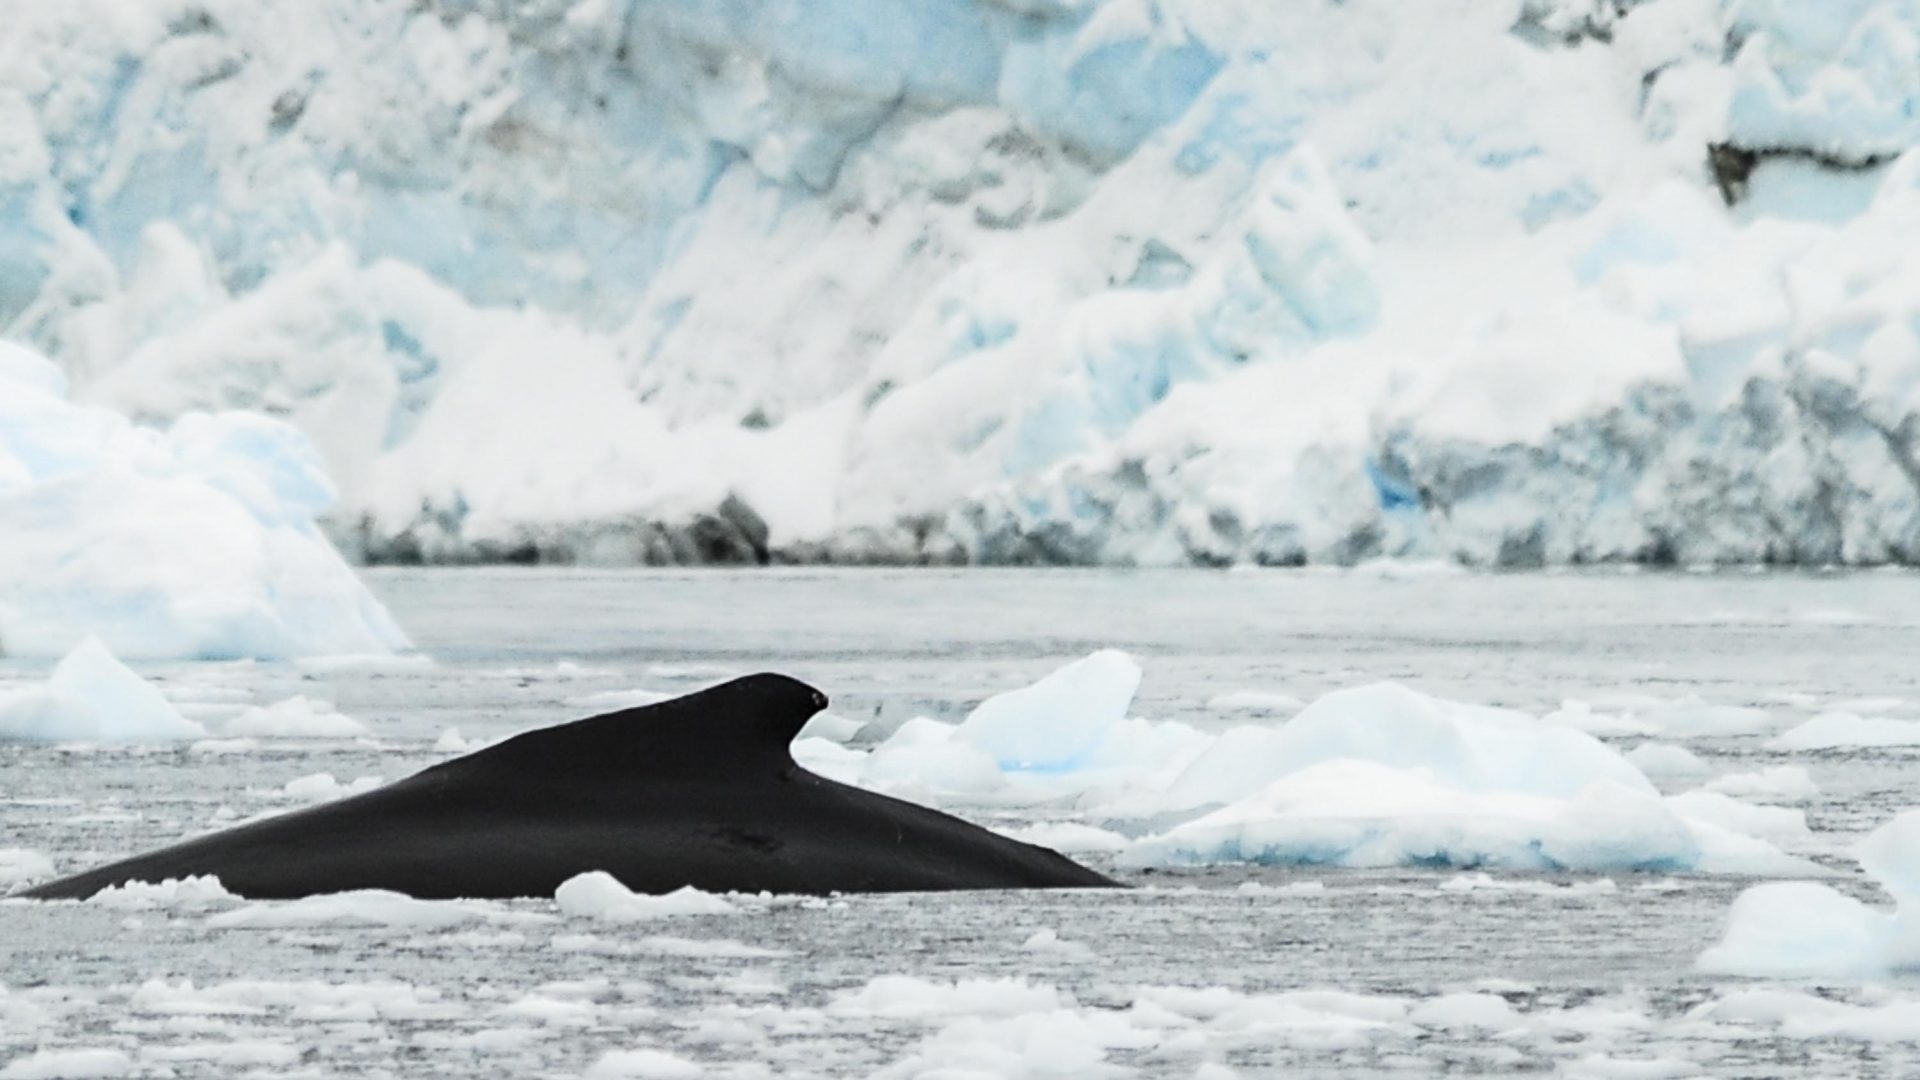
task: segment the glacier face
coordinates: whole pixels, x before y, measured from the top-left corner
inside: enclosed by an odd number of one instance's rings
[[[1920,562],[1920,260],[1902,240],[1920,226],[1920,4],[1882,0],[1538,0],[1269,4],[1243,0],[839,0],[817,4],[673,0],[329,0],[79,0],[32,7],[0,29],[0,332],[59,359],[81,399],[160,423],[200,409],[258,409],[289,419],[313,437],[342,492],[330,528],[349,551],[374,560],[556,559],[604,562],[834,560],[1275,564],[1432,555],[1492,566],[1604,561]]]

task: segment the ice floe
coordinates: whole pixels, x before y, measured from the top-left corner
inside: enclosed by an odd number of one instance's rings
[[[1700,870],[1747,873],[1817,873],[1817,866],[1781,850],[1803,847],[1810,838],[1799,811],[1749,805],[1721,792],[1661,797],[1642,764],[1663,775],[1704,775],[1707,767],[1683,747],[1661,746],[1626,756],[1562,718],[1452,702],[1388,683],[1326,693],[1283,722],[1235,726],[1217,734],[1129,715],[1141,670],[1121,655],[1107,650],[1067,665],[1028,689],[994,696],[958,725],[917,717],[868,750],[803,738],[794,749],[801,762],[836,778],[961,806],[1072,805],[1080,818],[1027,825],[1016,836],[1078,852],[1110,854],[1123,866],[1210,863],[1481,866],[1533,870]],[[1721,711],[1697,702],[1665,710],[1688,730],[1751,731],[1758,710]]]
[[[660,896],[637,894],[604,871],[590,871],[569,879],[557,888],[554,898],[561,912],[568,917],[619,923],[640,922],[669,917],[732,914],[740,909],[724,898],[688,886]]]
[[[1893,900],[1893,907],[1873,906],[1824,883],[1799,881],[1769,882],[1747,889],[1734,902],[1721,940],[1699,956],[1699,967],[1710,972],[1785,977],[1871,978],[1920,968],[1920,811],[1909,810],[1875,830],[1854,846],[1862,867]]]

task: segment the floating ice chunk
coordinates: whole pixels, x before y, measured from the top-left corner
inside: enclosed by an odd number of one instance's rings
[[[123,1051],[109,1048],[75,1048],[71,1049],[41,1050],[14,1060],[0,1070],[0,1080],[90,1080],[131,1076],[137,1074],[138,1068],[132,1057]]]
[[[52,861],[42,853],[30,849],[14,848],[0,848],[0,894],[15,886],[54,876],[54,867]]]
[[[469,753],[477,744],[463,737],[457,728],[449,726],[442,730],[432,747],[433,752],[460,754]]]
[[[1604,878],[1560,884],[1539,879],[1498,877],[1482,872],[1455,875],[1442,882],[1438,887],[1440,891],[1455,893],[1486,892],[1515,892],[1545,895],[1604,895],[1618,892],[1618,887],[1612,879]]]
[[[1722,940],[1701,955],[1698,966],[1712,972],[1787,977],[1867,977],[1920,968],[1920,810],[1902,813],[1860,841],[1855,848],[1863,868],[1891,894],[1896,904],[1891,910],[1873,907],[1826,885],[1809,882],[1768,883],[1747,889],[1734,901]]]
[[[278,929],[323,927],[393,927],[435,930],[496,918],[501,910],[478,902],[422,900],[386,890],[359,890],[309,897],[281,904],[253,903],[209,917],[207,926],[217,929]]]
[[[1652,794],[1609,781],[1594,781],[1570,799],[1522,792],[1474,789],[1442,783],[1425,768],[1393,768],[1365,760],[1333,759],[1293,771],[1258,792],[1159,835],[1140,839],[1119,857],[1123,865],[1225,862],[1332,864],[1362,867],[1433,863],[1541,870],[1673,869],[1695,867],[1703,854],[1690,829]]]
[[[1041,928],[1028,936],[1022,943],[1021,948],[1027,952],[1052,954],[1074,958],[1087,958],[1093,956],[1092,949],[1081,943],[1060,938],[1057,932],[1051,928]]]
[[[150,1046],[142,1049],[142,1059],[150,1061],[191,1063],[223,1069],[258,1069],[290,1066],[303,1057],[300,1048],[290,1043],[272,1040],[244,1040],[224,1042],[213,1041],[165,1046]]]
[[[251,707],[221,725],[221,734],[226,737],[349,738],[368,734],[368,729],[360,722],[335,710],[331,704],[297,696],[263,707]]]
[[[1654,788],[1637,768],[1588,734],[1509,710],[1449,702],[1393,684],[1383,683],[1325,694],[1281,727],[1233,729],[1185,769],[1168,792],[1169,806],[1198,806],[1240,799],[1270,781],[1315,764],[1343,759],[1371,762],[1397,769],[1424,768],[1434,781],[1466,790],[1569,797],[1600,779],[1649,794]]]
[[[636,894],[605,871],[590,871],[569,879],[557,888],[554,899],[565,916],[616,922],[636,922],[668,917],[732,914],[740,910],[724,898],[687,886],[663,895]]]
[[[199,725],[182,717],[162,693],[121,663],[97,637],[87,637],[57,664],[45,685],[0,693],[0,741],[133,742],[199,738],[207,733]]]
[[[977,706],[959,726],[956,737],[992,756],[1002,769],[1062,771],[1087,761],[1114,725],[1125,718],[1141,679],[1141,668],[1124,652],[1107,648],[1063,667],[1030,686],[991,697]]]
[[[1859,841],[1854,849],[1863,869],[1899,901],[1920,901],[1920,811],[1910,810],[1900,814]]]
[[[1737,991],[1694,1008],[1689,1019],[1770,1025],[1776,1027],[1782,1036],[1793,1039],[1852,1039],[1873,1042],[1910,1042],[1920,1019],[1920,1001],[1896,1000],[1877,1005],[1856,1005],[1806,992],[1768,989]]]
[[[1614,712],[1596,711],[1593,705],[1570,702],[1554,718],[1595,734],[1610,735],[1658,735],[1675,739],[1730,737],[1761,733],[1772,729],[1777,721],[1767,710],[1752,707],[1710,704],[1694,696],[1666,699],[1639,695],[1621,695],[1596,703],[1602,709],[1618,709]]]
[[[363,776],[343,785],[332,774],[323,772],[303,776],[288,782],[281,790],[286,797],[312,802],[329,801],[366,793],[381,787],[382,779],[377,776]]]
[[[693,1080],[705,1075],[705,1069],[700,1064],[666,1051],[649,1048],[607,1051],[598,1058],[585,1074],[587,1080]]]
[[[217,877],[209,875],[166,880],[156,883],[132,881],[102,889],[87,900],[88,904],[123,911],[199,911],[236,902],[240,899],[227,891]]]
[[[1785,801],[1797,801],[1815,798],[1820,790],[1805,767],[1793,765],[1767,766],[1759,771],[1730,774],[1716,778],[1703,785],[1701,790],[1720,793],[1740,798]]]
[[[258,740],[250,738],[236,739],[204,739],[193,742],[188,748],[191,753],[212,756],[217,756],[250,753],[260,748]]]
[[[1145,1049],[1159,1043],[1157,1034],[1134,1027],[1128,1016],[1109,1011],[1063,1009],[1004,1016],[964,1016],[946,1023],[878,1075],[885,1077],[1094,1077],[1122,1075],[1105,1060],[1110,1049]]]
[[[645,937],[633,945],[636,954],[647,955],[715,959],[767,959],[791,956],[791,951],[761,947],[727,939],[694,939],[661,935]]]
[[[1033,983],[1022,977],[996,978],[966,978],[951,982],[931,981],[908,975],[887,975],[874,978],[859,989],[840,993],[827,1005],[828,1014],[845,1017],[924,1020],[928,1018],[1010,1016],[1051,1011],[1070,1006],[1074,1002],[1053,986]]]
[[[1920,746],[1920,721],[1901,720],[1882,717],[1863,717],[1852,713],[1831,712],[1818,715],[1766,742],[1766,749],[1780,751],[1807,751],[1841,749]]]
[[[1776,874],[1819,872],[1811,863],[1784,854],[1765,838],[1805,839],[1797,812],[1753,807],[1710,793],[1668,806],[1635,764],[1586,733],[1517,712],[1459,704],[1385,684],[1328,694],[1280,726],[1240,726],[1213,737],[1177,723],[1115,718],[1126,707],[1118,694],[1102,721],[1073,729],[1101,734],[1051,742],[1027,752],[1048,758],[1054,769],[1006,768],[963,736],[964,727],[916,717],[870,753],[811,738],[796,743],[797,759],[838,779],[880,788],[929,791],[944,799],[997,807],[1072,798],[1083,813],[1110,821],[1152,821],[1163,832],[1143,838],[1073,822],[1042,823],[1019,831],[1016,837],[1065,851],[1115,853],[1125,865],[1248,861],[1376,866],[1436,862],[1532,869],[1655,869]],[[1128,662],[1121,683],[1131,687],[1137,670]]]
[[[1524,1021],[1505,999],[1495,994],[1462,992],[1442,995],[1414,1006],[1408,1013],[1409,1022],[1429,1028],[1494,1032],[1506,1031],[1522,1026]]]
[[[1241,882],[1234,890],[1238,895],[1260,897],[1285,897],[1316,896],[1326,894],[1327,888],[1324,882],[1317,880],[1287,882],[1276,886],[1256,881]]]
[[[1688,1060],[1669,1057],[1643,1058],[1627,1058],[1598,1054],[1589,1054],[1563,1064],[1560,1074],[1572,1080],[1685,1080],[1703,1075],[1701,1067]]]
[[[1683,747],[1670,744],[1644,743],[1625,754],[1626,759],[1649,777],[1684,777],[1700,775],[1709,771],[1708,766],[1698,757]]]
[[[1823,976],[1860,976],[1882,973],[1897,964],[1883,948],[1891,933],[1894,918],[1824,884],[1797,881],[1764,883],[1745,890],[1733,903],[1721,941],[1704,952],[1697,963],[1708,972],[1782,977]]]

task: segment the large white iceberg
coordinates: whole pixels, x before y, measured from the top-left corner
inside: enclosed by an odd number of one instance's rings
[[[443,6],[364,0],[203,0],[192,7],[84,0],[13,6],[0,38],[0,329],[55,356],[88,398],[155,420],[238,406],[283,415],[311,435],[344,492],[327,525],[365,558],[699,561],[801,558],[1155,563],[1340,562],[1393,554],[1512,565],[1605,561],[1920,561],[1920,502],[1911,465],[1919,417],[1920,205],[1920,14],[1911,3],[1503,2],[1224,4],[1216,0],[975,0],[789,8],[667,0]],[[163,504],[196,516],[220,509],[171,491]],[[117,488],[143,521],[163,503]]]
[[[1217,734],[1127,715],[1142,673],[1126,654],[1105,650],[1064,666],[1030,687],[991,697],[958,725],[917,717],[872,748],[857,749],[814,737],[798,741],[794,753],[805,765],[841,780],[955,806],[1044,808],[1051,815],[1067,809],[1083,820],[1050,820],[1022,835],[1084,851],[1102,851],[1126,866],[1213,863],[1478,866],[1535,870],[1688,870],[1771,874],[1820,872],[1816,865],[1785,852],[1808,842],[1802,811],[1750,805],[1724,794],[1698,792],[1664,798],[1634,763],[1582,730],[1515,711],[1451,702],[1388,683],[1328,693],[1282,724],[1235,726]]]
[[[136,426],[116,413],[66,401],[65,380],[52,363],[0,342],[0,650],[9,655],[60,656],[91,635],[119,655],[146,658],[272,658],[393,651],[408,644],[393,620],[321,534],[314,521],[334,495],[322,465],[305,436],[287,424],[254,413],[188,414],[164,431]]]

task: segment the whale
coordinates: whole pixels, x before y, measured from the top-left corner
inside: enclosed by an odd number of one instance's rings
[[[1118,887],[1118,883],[1047,848],[1016,841],[939,811],[823,778],[796,764],[789,746],[808,720],[827,706],[825,694],[789,676],[762,672],[676,698],[527,732],[360,795],[226,829],[39,885],[23,895],[43,899],[86,899],[111,886],[212,874],[230,892],[250,899],[285,899],[362,889],[390,890],[423,899],[546,897],[578,873],[606,871],[636,892],[663,894],[689,885],[708,892],[839,893]]]

